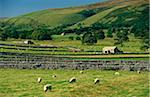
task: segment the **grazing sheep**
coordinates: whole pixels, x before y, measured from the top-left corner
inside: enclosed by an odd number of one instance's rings
[[[49,89],[51,92],[52,86],[51,84],[47,84],[45,85],[44,86],[44,92],[47,92]]]
[[[100,81],[97,77],[94,81],[94,84],[98,84]]]
[[[139,69],[137,72],[139,75],[141,73]]]
[[[37,81],[38,81],[39,84],[42,80],[42,78],[40,76]]]
[[[69,80],[69,84],[70,83],[76,82],[76,78],[74,77],[73,77]]]
[[[83,71],[80,71],[81,74],[83,74]]]
[[[115,72],[115,75],[120,75],[120,73],[119,72]]]
[[[57,75],[52,75],[53,78],[57,77],[55,76]]]

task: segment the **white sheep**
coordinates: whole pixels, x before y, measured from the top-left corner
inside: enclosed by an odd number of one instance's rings
[[[57,77],[55,76],[57,75],[52,75],[53,78]]]
[[[142,72],[139,70],[136,72],[139,74]]]
[[[69,84],[70,83],[76,82],[76,78],[74,77],[73,77],[69,80]]]
[[[83,71],[80,71],[81,74],[83,74]]]
[[[94,81],[94,84],[98,84],[100,81],[97,77]]]
[[[49,89],[51,92],[52,88],[52,85],[51,84],[47,84],[45,85],[44,86],[44,92],[47,92]]]
[[[120,75],[120,73],[119,72],[115,72],[115,75]]]
[[[40,76],[37,80],[39,84],[42,80],[42,79]]]

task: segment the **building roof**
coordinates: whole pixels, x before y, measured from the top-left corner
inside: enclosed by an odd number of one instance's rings
[[[107,47],[104,47],[103,50],[108,50],[118,48],[115,46],[111,46]]]

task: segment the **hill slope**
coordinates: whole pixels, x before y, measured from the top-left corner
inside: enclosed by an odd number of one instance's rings
[[[55,26],[67,24],[74,24],[73,27],[74,27],[79,23],[84,23],[84,25],[89,26],[94,23],[99,22],[101,22],[105,24],[110,24],[117,23],[123,21],[124,21],[127,23],[135,20],[134,18],[139,18],[143,14],[139,13],[148,7],[148,0],[110,0],[112,1],[107,1],[105,2],[88,5],[84,6],[68,8],[56,9],[49,9],[31,13],[13,18],[9,19],[11,21],[9,22],[14,22],[17,24],[27,23],[31,23],[33,20],[39,22],[37,23],[42,23],[47,24],[51,26]],[[135,19],[137,20],[139,19]]]

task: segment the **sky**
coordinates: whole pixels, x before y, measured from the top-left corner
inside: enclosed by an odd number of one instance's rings
[[[101,2],[105,0],[0,0],[0,17],[13,17],[28,13],[40,10],[42,10],[50,8],[61,8],[68,7],[77,6],[89,4],[97,2]]]

